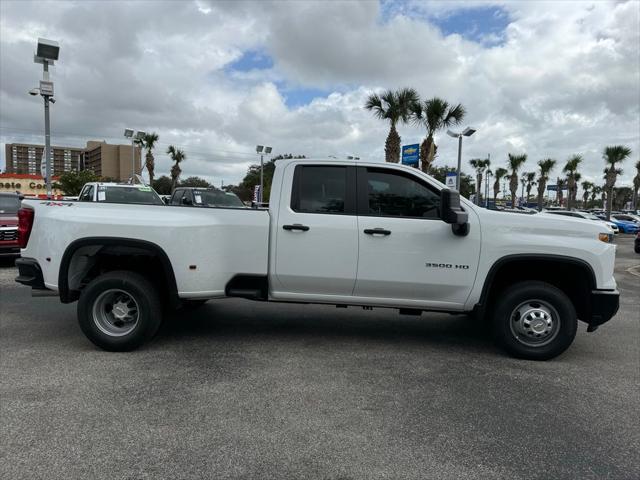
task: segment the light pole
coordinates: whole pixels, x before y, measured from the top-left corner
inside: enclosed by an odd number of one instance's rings
[[[261,164],[260,173],[260,184],[259,197],[258,201],[261,205],[263,202],[263,197],[264,179],[263,172],[264,168],[263,157],[264,154],[270,154],[272,150],[272,147],[266,147],[262,145],[256,145],[256,153],[260,155],[260,166]]]
[[[51,198],[52,194],[51,178],[52,174],[51,157],[49,103],[55,103],[54,94],[53,82],[50,81],[49,72],[49,66],[54,65],[59,56],[59,46],[57,42],[50,40],[39,38],[37,44],[37,49],[34,55],[34,63],[43,64],[43,77],[38,88],[30,89],[29,94],[34,96],[39,94],[43,97],[44,101],[45,139],[45,169],[47,198]]]
[[[131,178],[133,179],[135,175],[135,144],[136,140],[142,140],[145,136],[147,132],[141,131],[136,132],[132,129],[124,129],[124,137],[131,140],[132,150],[132,173]],[[141,175],[142,173],[142,167],[141,169]]]
[[[463,135],[468,137],[474,134],[476,130],[470,127],[466,127],[462,132],[458,133],[447,130],[448,135],[454,138],[458,138],[458,160],[457,165],[456,186],[456,190],[460,193],[461,175],[461,157],[462,139]]]
[[[488,208],[489,198],[489,192],[490,178],[493,174],[493,172],[489,169],[488,168],[486,172],[485,183],[485,208]]]

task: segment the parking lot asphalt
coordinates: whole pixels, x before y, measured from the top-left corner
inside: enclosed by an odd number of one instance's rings
[[[61,305],[57,298],[31,298],[29,289],[13,283],[16,271],[7,260],[0,264],[0,479],[194,479],[198,478],[423,479],[495,478],[500,479],[640,479],[640,277],[632,274],[640,259],[633,251],[632,238],[620,235],[615,275],[621,292],[621,309],[615,318],[591,334],[582,323],[573,346],[563,355],[547,363],[510,359],[493,346],[484,326],[467,317],[425,313],[420,317],[401,316],[395,311],[259,303],[234,299],[209,303],[197,311],[176,313],[166,323],[156,340],[138,351],[118,354],[99,351],[82,335],[75,319],[75,305]]]

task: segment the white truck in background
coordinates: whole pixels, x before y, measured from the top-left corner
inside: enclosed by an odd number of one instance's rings
[[[615,245],[606,225],[583,220],[490,211],[476,206],[417,169],[394,164],[303,159],[278,161],[273,179],[269,209],[183,208],[178,206],[24,200],[18,217],[22,250],[17,281],[35,289],[55,291],[65,304],[78,300],[77,314],[81,329],[92,342],[105,350],[132,350],[153,337],[161,325],[163,309],[230,296],[262,301],[310,303],[399,309],[400,313],[419,314],[424,311],[467,313],[490,322],[497,342],[514,356],[531,359],[551,359],[567,349],[575,337],[578,319],[586,323],[590,332],[616,315],[619,299],[614,276]]]

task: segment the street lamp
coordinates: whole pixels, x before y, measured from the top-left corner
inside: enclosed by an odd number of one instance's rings
[[[256,153],[260,155],[261,164],[260,175],[260,185],[259,196],[258,201],[260,205],[263,203],[263,188],[264,184],[263,173],[264,166],[263,161],[263,155],[269,155],[272,151],[272,147],[260,145],[256,145]]]
[[[52,194],[51,179],[52,174],[51,161],[51,157],[49,103],[55,103],[53,97],[54,93],[53,82],[50,81],[49,74],[49,66],[54,65],[59,56],[59,46],[57,42],[50,40],[39,38],[37,44],[37,49],[34,55],[34,63],[43,64],[43,78],[40,82],[39,88],[30,89],[29,94],[34,96],[40,94],[44,100],[45,138],[45,169],[47,198],[51,198]]]
[[[461,178],[461,157],[462,139],[463,135],[468,137],[474,134],[476,131],[474,128],[468,127],[460,133],[457,133],[447,130],[448,135],[454,138],[458,138],[458,161],[457,166],[456,185],[456,189],[459,193],[460,190]]]
[[[147,132],[141,131],[136,132],[132,129],[124,129],[124,137],[131,140],[132,150],[132,179],[135,175],[135,144],[136,140],[142,140],[145,136]]]

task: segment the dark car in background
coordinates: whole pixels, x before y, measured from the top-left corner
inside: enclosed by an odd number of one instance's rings
[[[215,188],[179,187],[173,193],[168,205],[178,205],[189,206],[210,207],[243,208],[247,208],[239,197],[232,192],[228,192]]]
[[[636,253],[640,254],[640,232],[639,232],[636,237],[635,240],[634,249]]]
[[[20,250],[18,240],[18,213],[21,203],[21,198],[18,194],[12,193],[0,193],[0,257],[9,256],[19,256]]]

